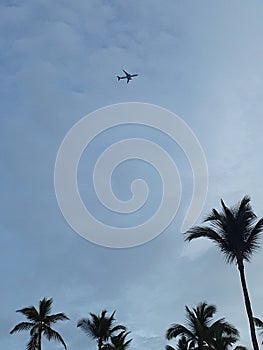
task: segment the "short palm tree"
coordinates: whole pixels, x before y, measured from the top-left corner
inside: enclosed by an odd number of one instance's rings
[[[259,350],[253,319],[253,314],[244,272],[244,261],[249,262],[253,254],[260,246],[260,237],[263,231],[263,218],[256,222],[256,216],[252,210],[250,203],[250,199],[248,196],[244,196],[240,203],[229,209],[221,199],[222,211],[220,214],[217,210],[213,209],[211,214],[206,218],[204,222],[208,222],[211,226],[197,226],[192,228],[186,232],[186,240],[190,241],[197,238],[203,237],[207,238],[216,244],[225,257],[227,263],[236,263],[239,271],[244,298],[246,310],[249,322],[251,338],[254,350]]]
[[[60,334],[51,328],[51,325],[56,322],[62,320],[68,320],[69,318],[63,313],[61,313],[50,315],[53,298],[49,299],[43,298],[39,303],[39,310],[38,312],[34,306],[27,307],[16,311],[21,313],[26,316],[29,321],[20,323],[15,326],[10,332],[10,334],[17,332],[26,330],[30,330],[30,339],[27,345],[27,350],[41,350],[41,340],[42,334],[49,340],[56,340],[60,342],[66,350],[66,345]]]
[[[166,334],[166,338],[169,340],[179,337],[181,341],[180,348],[185,344],[187,348],[191,347],[192,348],[205,349],[209,348],[216,349],[215,345],[219,334],[223,334],[226,336],[238,336],[239,334],[237,330],[233,326],[226,322],[224,318],[222,318],[212,323],[213,316],[216,311],[216,307],[213,305],[209,305],[205,302],[201,302],[197,307],[190,310],[186,305],[186,320],[187,326],[179,324],[174,324],[167,330]],[[178,349],[179,347],[179,341],[178,343]],[[184,339],[181,337],[185,337]]]
[[[79,327],[88,335],[97,341],[98,346],[98,350],[102,350],[102,349],[105,344],[105,342],[109,340],[112,335],[116,332],[120,330],[126,330],[126,327],[119,325],[114,326],[114,320],[115,322],[114,314],[115,316],[115,311],[108,317],[106,316],[107,312],[106,310],[103,310],[100,315],[96,315],[90,312],[90,319],[82,319],[78,322],[77,327]]]
[[[260,336],[262,336],[263,338],[263,321],[261,319],[254,317],[254,321],[255,325],[259,328],[260,332]],[[263,342],[262,340],[262,344],[263,346]]]

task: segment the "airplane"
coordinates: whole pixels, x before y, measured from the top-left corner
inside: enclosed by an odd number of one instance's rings
[[[126,75],[122,77],[118,76],[117,75],[118,81],[122,79],[127,79],[127,85],[131,79],[132,81],[132,77],[135,77],[139,75],[137,74],[130,74],[124,70],[123,71],[125,74]]]

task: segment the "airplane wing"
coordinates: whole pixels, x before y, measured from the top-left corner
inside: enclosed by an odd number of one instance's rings
[[[129,74],[129,73],[124,70],[123,71],[127,77]]]

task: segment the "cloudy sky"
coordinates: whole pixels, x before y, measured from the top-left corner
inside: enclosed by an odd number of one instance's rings
[[[128,137],[148,139],[158,144],[168,152],[176,164],[182,183],[181,204],[173,221],[158,237],[147,243],[136,247],[121,249],[113,249],[97,245],[78,235],[68,224],[58,206],[54,186],[54,168],[58,150],[65,135],[80,119],[102,107],[125,102],[139,102],[153,104],[169,110],[184,120],[199,140],[206,157],[209,175],[208,192],[199,222],[214,207],[219,208],[220,197],[230,206],[240,200],[244,194],[250,194],[254,211],[259,217],[263,216],[262,164],[263,58],[263,5],[260,0],[182,1],[131,1],[77,0],[73,2],[44,0],[30,1],[3,0],[0,5],[1,49],[1,155],[2,171],[1,297],[0,329],[2,349],[24,349],[28,340],[28,334],[9,335],[10,329],[24,318],[14,310],[37,303],[44,297],[54,298],[53,312],[66,312],[70,320],[55,326],[62,335],[70,350],[95,349],[96,344],[76,327],[77,321],[91,312],[98,313],[103,309],[116,310],[117,321],[127,326],[133,339],[131,349],[163,350],[167,343],[164,334],[170,323],[184,323],[184,306],[192,307],[205,300],[218,306],[217,318],[224,317],[241,331],[240,344],[251,347],[238,274],[235,266],[227,266],[215,247],[202,240],[186,245],[180,229],[191,199],[193,187],[191,168],[183,150],[160,131],[140,125],[120,125],[99,135],[82,154],[78,174],[80,192],[87,208],[100,222],[125,228],[140,224],[151,218],[161,199],[162,176],[142,160],[131,160],[117,167],[112,178],[112,187],[116,196],[123,201],[130,199],[130,185],[135,178],[142,178],[148,183],[149,195],[144,206],[133,214],[124,215],[112,212],[99,203],[93,186],[92,175],[96,160],[111,143]],[[263,318],[262,273],[263,256],[260,251],[247,266],[247,278],[255,315]],[[116,80],[122,69],[139,74],[131,83]],[[57,344],[44,342],[44,350],[62,348]],[[100,123],[100,119],[91,118],[92,125]]]

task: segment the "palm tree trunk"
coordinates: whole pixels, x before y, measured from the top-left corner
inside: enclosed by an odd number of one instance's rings
[[[251,306],[250,300],[246,283],[243,260],[242,262],[238,262],[238,266],[243,292],[246,309],[247,314],[249,322],[250,330],[251,337],[254,350],[259,350],[259,348],[256,336],[255,327],[253,319],[252,307]]]
[[[102,350],[103,342],[102,338],[100,337],[98,340],[98,350]]]
[[[38,335],[38,350],[41,350],[41,328],[39,328]]]

